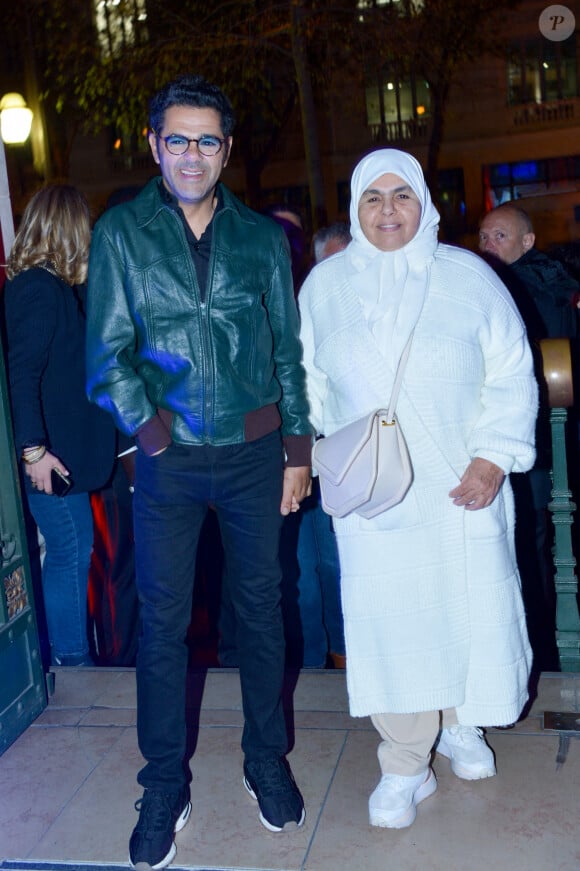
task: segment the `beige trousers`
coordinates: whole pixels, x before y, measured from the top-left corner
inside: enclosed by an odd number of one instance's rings
[[[454,708],[440,711],[433,711],[410,714],[381,714],[371,715],[371,721],[382,738],[377,753],[382,774],[393,774],[407,776],[415,776],[427,770],[432,749],[440,729],[449,727],[457,724],[456,712]]]

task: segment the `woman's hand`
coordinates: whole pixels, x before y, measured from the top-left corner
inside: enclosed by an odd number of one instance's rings
[[[449,493],[455,505],[464,506],[466,510],[478,510],[489,506],[495,498],[503,482],[505,476],[503,471],[496,465],[482,458],[474,458],[469,465],[462,477],[460,484]]]
[[[59,459],[47,450],[40,460],[31,464],[23,463],[25,473],[30,479],[33,488],[48,495],[52,495],[52,490],[51,475],[52,469],[57,469],[68,477],[69,472]]]

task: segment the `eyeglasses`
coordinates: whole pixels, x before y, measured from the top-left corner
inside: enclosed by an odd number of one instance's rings
[[[205,135],[197,139],[174,134],[164,137],[156,133],[159,139],[163,141],[168,152],[176,156],[185,154],[189,149],[192,142],[196,143],[199,153],[204,156],[211,157],[218,154],[226,140],[210,135]]]

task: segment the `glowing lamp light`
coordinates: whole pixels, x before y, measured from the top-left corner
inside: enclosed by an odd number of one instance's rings
[[[416,108],[416,112],[418,116],[425,114],[426,108],[425,110],[425,106],[421,105],[418,105]]]
[[[11,144],[21,144],[25,142],[29,136],[33,117],[32,111],[28,108],[24,99],[20,94],[12,92],[4,95],[0,101],[0,134],[4,143]]]

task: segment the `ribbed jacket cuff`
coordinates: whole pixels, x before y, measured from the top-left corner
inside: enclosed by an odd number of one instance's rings
[[[150,456],[160,451],[171,443],[172,439],[169,431],[162,419],[157,414],[148,420],[136,433],[136,437],[140,447],[146,455]]]
[[[284,445],[286,453],[286,465],[290,467],[311,467],[312,441],[312,436],[308,434],[306,435],[288,435],[283,437]]]

